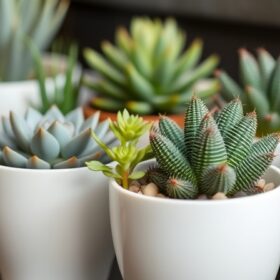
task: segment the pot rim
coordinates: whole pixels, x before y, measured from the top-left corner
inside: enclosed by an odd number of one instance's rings
[[[22,168],[12,167],[8,166],[0,165],[0,171],[2,170],[4,171],[22,173],[29,173],[27,172],[33,173],[45,175],[47,173],[70,173],[82,171],[88,169],[88,172],[92,172],[86,166],[82,167],[69,168],[57,169],[38,169]]]
[[[114,179],[110,179],[109,183],[110,187],[121,193],[123,195],[139,201],[150,203],[154,203],[156,205],[179,205],[183,206],[184,205],[203,206],[208,205],[206,206],[229,205],[236,204],[241,202],[244,203],[254,200],[263,199],[268,199],[273,196],[280,192],[280,184],[272,190],[262,193],[249,196],[220,200],[207,200],[175,199],[165,198],[159,197],[155,197],[143,195],[138,194],[125,189],[118,184]],[[267,170],[272,170],[280,176],[280,170],[277,166],[270,165]],[[145,163],[153,162],[153,160],[150,160]]]

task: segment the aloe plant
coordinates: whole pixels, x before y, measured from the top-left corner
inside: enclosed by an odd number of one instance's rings
[[[150,124],[144,121],[141,117],[129,114],[127,110],[122,111],[124,112],[118,112],[117,119],[116,121],[109,121],[109,126],[114,135],[119,141],[119,145],[110,148],[107,144],[103,142],[95,132],[92,133],[93,138],[100,147],[107,155],[110,160],[116,162],[116,166],[107,165],[97,160],[87,162],[87,165],[90,170],[103,172],[106,176],[114,178],[117,182],[127,189],[131,180],[135,180],[143,177],[145,173],[141,171],[135,171],[134,169],[136,165],[144,159],[148,159],[151,155],[151,149],[150,145],[142,148],[138,148],[139,139],[147,132],[150,127]]]
[[[75,109],[78,105],[78,100],[81,83],[82,75],[80,75],[79,81],[75,81],[75,68],[77,67],[78,59],[78,50],[77,46],[73,43],[70,47],[67,62],[67,66],[64,85],[63,86],[58,84],[57,78],[55,75],[52,79],[54,87],[54,91],[52,94],[48,93],[46,79],[49,78],[43,66],[42,57],[39,50],[33,42],[30,42],[30,46],[34,62],[35,73],[36,79],[37,77],[40,92],[41,106],[39,109],[41,113],[46,113],[52,105],[56,105],[64,115]]]
[[[33,108],[29,108],[24,116],[20,116],[14,112],[11,112],[9,117],[2,116],[2,128],[0,134],[0,164],[12,167],[36,169],[46,169],[55,168],[53,169],[80,167],[85,165],[86,161],[98,158],[105,163],[107,159],[96,143],[92,140],[91,135],[93,131],[108,145],[116,140],[108,130],[110,122],[106,121],[99,123],[99,112],[95,113],[90,119],[84,120],[83,112],[82,108],[78,108],[72,111],[65,116],[59,110],[56,106],[52,106],[44,116]]]
[[[68,9],[69,4],[69,0],[0,0],[0,59],[1,63],[0,68],[0,81],[16,81],[26,79],[30,74],[32,64],[32,60],[30,52],[26,43],[26,37],[30,38],[37,46],[42,51],[46,49],[57,32],[63,20]]]
[[[245,49],[241,49],[239,52],[240,76],[240,85],[236,82],[224,71],[217,71],[216,75],[222,86],[222,94],[225,100],[229,100],[235,96],[240,96],[246,112],[256,109],[258,116],[258,127],[257,134],[261,136],[270,133],[275,132],[280,130],[280,59],[275,60],[266,50],[260,48],[257,52],[257,59],[249,52]]]
[[[92,49],[85,49],[84,55],[87,62],[101,77],[94,81],[85,78],[84,83],[98,94],[93,100],[92,107],[99,109],[114,112],[127,108],[129,112],[141,115],[163,113],[173,114],[183,112],[185,103],[190,100],[194,90],[198,96],[206,98],[217,92],[218,84],[215,79],[202,80],[210,75],[218,64],[218,57],[214,54],[198,65],[202,54],[203,46],[201,39],[194,40],[189,48],[184,51],[186,43],[186,35],[177,25],[175,19],[168,19],[163,22],[158,19],[153,20],[140,17],[132,20],[129,31],[123,27],[117,28],[115,45],[105,40],[101,45],[103,55]]]
[[[279,134],[272,134],[253,142],[257,126],[256,112],[247,113],[244,117],[241,101],[236,99],[227,104],[214,118],[201,99],[194,97],[188,105],[186,110],[184,131],[177,124],[167,117],[162,116],[157,124],[152,127],[150,134],[150,143],[158,165],[148,171],[149,180],[156,184],[164,194],[173,198],[192,199],[201,194],[212,196],[218,192],[222,192],[229,196],[233,196],[238,192],[253,193],[255,184],[270,164],[274,156],[274,152],[279,141]]]

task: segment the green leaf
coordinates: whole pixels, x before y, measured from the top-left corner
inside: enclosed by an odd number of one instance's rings
[[[240,58],[239,63],[240,61],[240,71],[241,79],[245,87],[246,86],[252,86],[261,91],[263,87],[261,79],[260,70],[258,65],[255,59],[252,54],[251,54],[245,49],[240,49],[239,54]]]
[[[91,170],[93,171],[97,171],[108,172],[110,173],[114,169],[98,161],[89,161],[91,162],[86,162],[87,167]]]
[[[228,157],[228,162],[230,166],[235,167],[243,160],[247,157],[250,152],[250,149],[254,139],[256,131],[257,123],[256,113],[252,112],[243,117],[241,121],[234,126],[225,136],[225,141]]]
[[[187,180],[181,179],[176,177],[172,177],[168,179],[166,183],[166,192],[168,196],[172,198],[185,199],[191,199],[195,198],[198,194],[198,190],[196,185],[195,185],[191,182]]]
[[[129,176],[128,178],[132,180],[136,180],[142,178],[145,174],[145,172],[141,171],[133,171]]]
[[[187,106],[186,112],[185,115],[184,134],[184,138],[185,144],[187,151],[187,155],[189,162],[191,159],[192,150],[193,146],[193,143],[200,126],[202,120],[204,116],[208,113],[208,109],[207,108],[201,99],[194,97],[193,97],[191,101]]]

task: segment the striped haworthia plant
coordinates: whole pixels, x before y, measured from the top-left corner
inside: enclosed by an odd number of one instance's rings
[[[148,178],[158,186],[164,194],[173,198],[192,199],[202,194],[211,196],[221,191],[228,196],[232,196],[241,191],[248,193],[253,193],[255,183],[263,174],[270,164],[274,156],[274,152],[279,141],[279,134],[271,134],[254,142],[257,125],[257,119],[255,111],[248,113],[244,116],[241,102],[238,98],[232,101],[213,117],[201,99],[193,97],[186,110],[184,131],[177,124],[167,117],[161,116],[159,122],[153,125],[150,134],[150,143],[158,165],[148,171]]]

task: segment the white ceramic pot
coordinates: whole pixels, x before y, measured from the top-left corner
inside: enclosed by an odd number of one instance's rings
[[[172,279],[181,280],[274,280],[280,263],[280,187],[266,193],[247,197],[219,201],[177,200],[148,197],[124,190],[114,181],[110,182],[110,212],[113,240],[118,262],[124,280],[168,280]],[[272,166],[268,170],[265,175],[267,181],[280,185],[280,170]]]
[[[41,101],[39,88],[37,80],[23,80],[25,81],[7,82],[0,82],[0,115],[7,115],[11,110],[21,114],[25,113],[26,109],[31,105],[36,107],[41,105]],[[60,73],[55,78],[57,85],[62,87],[65,82],[65,71],[67,64],[67,57],[60,55],[51,55],[44,55],[44,64],[47,69],[53,64],[56,69],[58,68]],[[46,78],[46,87],[49,95],[51,96],[54,91],[54,78]],[[79,79],[81,74],[81,69],[79,65],[77,65],[74,75],[74,80],[76,83]]]
[[[84,168],[57,170],[39,170],[19,169],[0,166],[0,268],[3,280],[107,280],[114,255],[109,218],[108,179],[100,173],[93,173]]]

